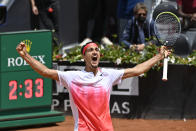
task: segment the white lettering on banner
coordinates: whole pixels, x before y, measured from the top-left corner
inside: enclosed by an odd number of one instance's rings
[[[120,114],[128,114],[130,113],[130,109],[129,107],[130,103],[126,101],[124,102],[119,104],[118,102],[114,102],[114,104],[112,106],[111,110],[111,114],[115,113]],[[70,100],[66,99],[65,101],[64,99],[64,111],[66,112],[71,110]],[[60,100],[56,99],[54,99],[53,98],[52,103],[51,109],[54,110],[55,110],[55,108],[63,104],[60,104]]]
[[[19,57],[18,56],[15,60],[16,66],[21,66],[23,63],[23,58]]]
[[[52,104],[51,109],[54,110],[56,109],[54,108],[60,106],[60,101],[57,99],[52,99]],[[65,112],[70,110],[68,109],[71,109],[70,100],[64,100],[64,110]]]
[[[118,114],[122,113],[120,111],[120,109],[117,102],[114,102],[114,104],[111,110],[111,113],[117,112]]]
[[[129,114],[130,113],[129,102],[124,102],[122,103],[122,107],[124,110],[123,109],[122,114]]]
[[[111,109],[111,113],[125,114],[129,114],[130,113],[129,102],[123,102],[122,105],[120,105],[116,102],[115,101]],[[120,109],[120,107],[121,107],[121,108]]]
[[[44,55],[40,56],[31,56],[34,58],[38,60],[43,64],[45,64],[45,61],[42,59],[46,56]]]
[[[52,99],[52,104],[51,109],[54,110],[55,108],[56,107],[60,105],[60,104],[59,100],[55,99]]]
[[[30,65],[25,61],[24,61],[24,65]]]
[[[14,60],[15,62],[14,58],[8,58],[8,67],[10,67],[12,63],[12,66],[15,66],[15,64]]]
[[[64,110],[67,111],[68,111],[68,107],[71,107],[70,102],[70,100],[64,100]]]
[[[17,57],[15,58],[8,58],[8,65],[7,63],[8,67],[13,67],[18,66],[16,67],[25,66],[29,64],[21,57]],[[45,64],[45,63],[44,59],[45,55],[40,55],[36,56],[31,56],[43,64]]]
[[[42,64],[45,64],[45,61],[43,60],[45,56],[46,55],[41,55],[43,56],[38,56],[39,60]]]
[[[111,93],[111,95],[117,95],[132,96],[132,95],[134,96],[138,96],[139,94],[139,78],[137,77],[132,77],[130,78],[129,78],[122,80],[121,84],[117,85],[117,87],[113,87]],[[57,70],[63,71],[72,70],[81,70],[85,68],[82,66],[57,66]],[[61,86],[60,85],[56,83],[56,91],[54,95],[58,95],[58,93],[66,93],[68,92],[65,87]]]

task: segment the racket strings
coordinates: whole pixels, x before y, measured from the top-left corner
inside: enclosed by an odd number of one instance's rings
[[[167,41],[169,45],[171,45],[175,44],[176,41],[178,37],[181,30],[180,24],[177,18],[169,13],[164,13],[160,15],[156,18],[155,22],[157,33],[162,42],[166,42]]]

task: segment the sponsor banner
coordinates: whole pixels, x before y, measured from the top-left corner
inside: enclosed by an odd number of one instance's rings
[[[52,59],[51,52],[52,48],[51,43],[52,41],[51,36],[51,32],[46,30],[42,30],[38,31],[28,31],[0,33],[0,43],[1,43],[0,47],[1,51],[0,54],[0,58],[4,61],[1,61],[0,68],[0,72],[15,71],[21,71],[28,70],[32,70],[30,66],[20,57],[16,50],[16,46],[21,42],[24,42],[26,46],[26,48],[30,55],[34,57],[35,59],[39,61],[43,64],[50,68],[52,67],[51,62],[52,64]]]
[[[133,117],[134,118],[136,110],[135,102],[136,101],[138,97],[137,96],[133,96],[117,95],[111,95],[110,102],[110,112],[113,117],[131,118]],[[57,95],[53,95],[52,104],[52,110],[56,110],[64,112],[68,115],[72,115],[71,107],[69,98],[69,94],[68,92],[66,93],[60,93]]]

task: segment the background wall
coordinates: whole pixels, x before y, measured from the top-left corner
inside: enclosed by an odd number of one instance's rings
[[[60,13],[59,17],[60,21],[60,33],[61,41],[66,45],[71,44],[77,42],[78,36],[78,12],[77,0],[59,0],[60,2]],[[15,1],[9,9],[8,12],[7,17],[7,21],[5,25],[0,26],[0,32],[20,31],[26,30],[30,30],[30,0],[15,0]]]

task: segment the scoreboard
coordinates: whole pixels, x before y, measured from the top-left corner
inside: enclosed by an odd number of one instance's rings
[[[46,30],[42,30],[38,31],[31,31],[13,32],[1,33],[0,36],[0,127],[10,127],[28,125],[32,125],[46,123],[51,123],[60,122],[64,121],[64,116],[62,112],[55,111],[51,110],[52,98],[52,80],[48,78],[43,77],[34,71],[20,56],[16,50],[16,46],[22,41],[25,43],[28,53],[33,57],[49,68],[52,68],[52,35],[50,31]]]

